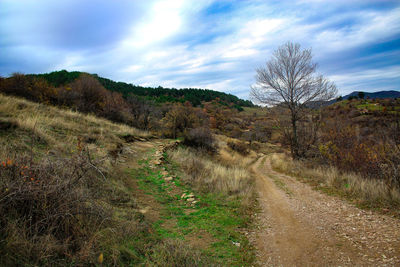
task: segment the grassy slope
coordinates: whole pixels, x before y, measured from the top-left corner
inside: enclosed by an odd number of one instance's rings
[[[34,141],[33,148],[35,151],[40,152],[38,156],[50,150],[54,150],[64,155],[71,155],[78,141],[78,137],[91,143],[90,147],[96,148],[97,152],[100,156],[106,155],[116,144],[123,141],[122,136],[130,135],[138,137],[149,137],[148,133],[124,125],[112,123],[109,121],[89,115],[84,115],[80,113],[40,104],[33,103],[19,98],[5,96],[0,94],[0,121],[4,125],[11,123],[16,127],[13,131],[0,131],[0,142],[3,147],[13,147],[13,151],[17,150],[26,151],[30,150],[32,143],[32,136]],[[2,149],[0,156],[4,157],[7,150]]]
[[[83,257],[80,250],[75,255],[61,256],[64,260],[59,262],[59,256],[51,255],[45,259],[31,258],[21,250],[7,251],[8,247],[0,247],[7,256],[8,263],[31,264],[51,264],[56,262],[62,265],[78,263],[93,264],[99,261],[100,254],[105,265],[131,265],[144,264],[149,265],[190,266],[216,264],[234,266],[249,265],[253,260],[253,253],[245,237],[237,230],[249,225],[243,210],[242,197],[230,196],[227,192],[219,191],[208,193],[184,179],[186,171],[177,160],[168,159],[158,166],[151,163],[159,146],[171,142],[167,140],[144,141],[150,134],[123,125],[119,125],[93,116],[33,103],[17,98],[0,95],[0,147],[0,160],[25,156],[33,156],[35,163],[50,157],[61,159],[74,157],[82,145],[86,148],[97,167],[94,172],[101,178],[92,190],[96,192],[97,198],[90,201],[101,205],[111,211],[111,223],[95,232],[96,244]],[[180,195],[186,192],[194,193],[197,203],[193,205]],[[165,172],[175,177],[172,183],[164,180]],[[20,253],[17,258],[7,254],[16,252]],[[215,163],[214,169],[218,169],[219,165]],[[217,177],[222,180],[228,177]]]

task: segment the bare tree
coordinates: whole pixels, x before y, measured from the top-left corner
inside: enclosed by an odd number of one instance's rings
[[[257,69],[256,80],[256,85],[252,86],[251,91],[251,97],[258,102],[269,106],[280,104],[290,110],[291,131],[290,146],[293,159],[300,157],[299,148],[298,123],[304,114],[304,110],[310,105],[331,99],[336,95],[337,90],[335,84],[322,76],[316,74],[317,64],[312,61],[312,56],[311,49],[301,49],[299,44],[288,42],[277,49],[273,54],[271,59],[267,61],[266,66]]]

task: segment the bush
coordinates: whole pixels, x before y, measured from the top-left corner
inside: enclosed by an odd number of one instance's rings
[[[231,149],[241,154],[242,155],[247,155],[249,154],[249,150],[247,145],[243,142],[238,141],[234,142],[235,141],[229,141],[227,144]]]
[[[79,155],[68,160],[53,160],[47,159],[39,164],[35,164],[25,158],[7,159],[0,163],[0,250],[3,251],[0,261],[0,265],[4,266],[17,265],[57,265],[61,262],[80,262],[85,263],[92,262],[95,254],[96,240],[95,235],[111,218],[110,212],[97,204],[88,187],[92,184],[97,182],[96,175],[92,173],[86,157]]]
[[[209,128],[201,127],[197,128],[195,128],[186,133],[184,137],[184,144],[188,146],[203,149],[209,152],[214,153],[216,152],[218,148],[213,137]]]

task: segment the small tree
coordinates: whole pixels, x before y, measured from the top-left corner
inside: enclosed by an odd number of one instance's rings
[[[271,105],[281,104],[289,110],[291,126],[290,139],[289,141],[291,150],[292,157],[297,158],[301,156],[299,152],[298,121],[303,117],[305,111],[310,104],[314,105],[332,99],[336,94],[337,90],[335,85],[321,75],[315,75],[317,64],[312,61],[312,56],[311,49],[301,49],[299,44],[288,42],[273,52],[272,58],[266,64],[266,66],[257,69],[256,79],[257,83],[251,89],[251,97],[262,104]]]
[[[365,93],[360,91],[359,93],[358,91],[358,98],[360,99],[364,99],[365,95]]]

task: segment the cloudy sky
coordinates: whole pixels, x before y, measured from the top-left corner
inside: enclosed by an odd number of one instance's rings
[[[343,95],[355,90],[371,91],[384,90],[400,90],[400,1],[371,0],[231,0],[114,0],[0,0],[0,75],[7,76],[14,72],[31,73],[40,73],[63,69],[84,71],[120,81],[149,86],[209,88],[230,93],[248,99],[250,86],[255,82],[255,69],[263,65],[277,47],[288,41],[299,42],[304,49],[312,47],[315,61],[319,63],[318,71],[334,81]]]

